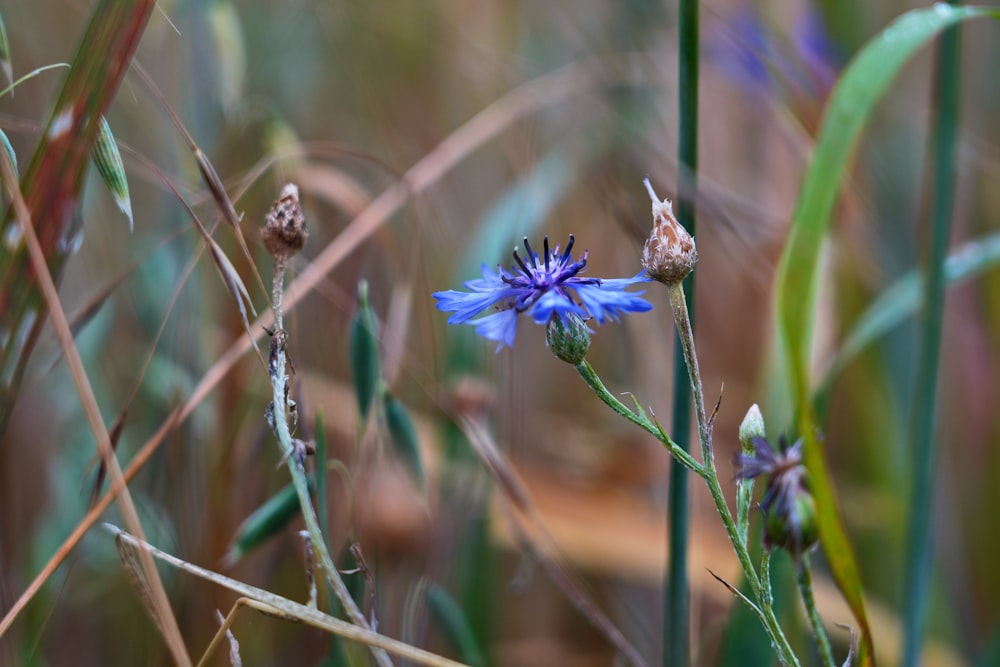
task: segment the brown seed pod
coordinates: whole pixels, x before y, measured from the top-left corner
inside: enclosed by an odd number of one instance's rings
[[[264,244],[270,254],[277,259],[286,259],[294,255],[303,247],[308,236],[305,226],[305,218],[299,202],[299,192],[297,186],[289,183],[284,186],[280,197],[275,203],[267,216],[262,234]]]
[[[673,213],[671,202],[666,199],[659,201],[647,177],[644,182],[652,201],[653,229],[645,244],[642,259],[642,266],[652,279],[668,285],[680,283],[692,270],[697,260],[697,253],[694,239],[679,223]]]

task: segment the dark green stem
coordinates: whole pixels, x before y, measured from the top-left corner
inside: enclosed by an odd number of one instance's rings
[[[911,433],[913,457],[912,479],[904,590],[902,666],[913,667],[918,664],[923,633],[932,566],[932,484],[936,419],[936,392],[940,353],[944,298],[944,262],[948,245],[954,196],[954,171],[958,100],[959,28],[952,27],[942,33],[937,53],[933,88],[932,181],[932,234],[924,287],[924,308],[921,314],[921,347],[918,365],[916,387],[911,408]]]
[[[812,584],[811,563],[808,554],[802,554],[797,565],[797,580],[800,593],[815,637],[818,643],[821,657],[824,667],[836,667],[829,639],[815,603]]]
[[[690,662],[688,640],[689,633],[688,548],[690,515],[687,470],[675,463],[671,466],[669,498],[669,552],[665,584],[664,635],[665,648],[663,658],[665,667],[686,667]],[[696,182],[698,122],[699,24],[699,0],[679,0],[679,143],[678,150],[679,176],[677,218],[693,237],[695,229],[694,193]],[[690,452],[690,407],[691,395],[678,345],[675,349],[672,418],[673,432],[681,449]],[[687,282],[686,299],[690,302],[694,287],[693,274]]]

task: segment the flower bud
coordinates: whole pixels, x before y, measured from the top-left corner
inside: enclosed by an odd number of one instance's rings
[[[791,554],[797,557],[815,545],[818,540],[817,508],[814,499],[802,483],[793,490],[789,491],[785,502],[773,502],[767,506],[764,519],[764,541],[767,546],[784,548]]]
[[[668,285],[680,283],[693,268],[697,260],[697,253],[693,237],[683,228],[674,216],[671,203],[668,199],[659,200],[647,177],[644,182],[652,201],[653,229],[644,246],[642,265],[651,278]]]
[[[802,464],[801,449],[804,443],[801,439],[789,447],[783,435],[776,448],[763,437],[755,436],[749,440],[753,454],[744,453],[736,454],[737,480],[750,480],[760,476],[767,476],[765,492],[759,506],[764,516],[764,542],[766,546],[785,548],[796,558],[815,545],[819,536],[816,503],[809,490],[807,470]]]
[[[299,188],[293,184],[286,184],[281,192],[281,196],[274,204],[266,219],[262,234],[264,244],[269,253],[277,259],[285,260],[301,250],[308,236],[305,226],[305,218],[299,202]]]
[[[581,318],[572,312],[562,317],[556,316],[551,319],[546,329],[546,343],[556,357],[575,366],[583,361],[589,349],[590,343],[590,331]]]
[[[744,451],[752,453],[754,448],[752,442],[752,438],[765,438],[765,427],[763,417],[759,407],[755,402],[748,410],[739,428],[738,437]]]

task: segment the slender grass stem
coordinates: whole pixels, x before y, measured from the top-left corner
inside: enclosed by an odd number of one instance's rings
[[[937,382],[940,354],[944,299],[944,262],[948,245],[954,196],[955,148],[958,117],[959,28],[953,27],[942,33],[936,57],[936,67],[933,86],[932,183],[932,234],[924,287],[924,308],[920,319],[921,347],[911,413],[912,417],[911,431],[913,460],[904,586],[902,666],[913,667],[918,663],[925,620],[932,561],[931,527],[933,514],[931,510]]]
[[[811,563],[808,553],[803,553],[800,557],[796,566],[799,590],[815,637],[819,646],[823,667],[836,667],[829,639],[816,605],[813,592]]]
[[[684,467],[673,463],[670,473],[668,541],[669,555],[665,580],[664,639],[664,666],[686,667],[690,662],[689,637],[689,618],[688,553],[690,511],[688,474]],[[679,0],[679,99],[678,116],[679,132],[678,161],[680,169],[678,220],[693,237],[695,229],[694,185],[697,171],[699,63],[699,0]],[[673,432],[680,448],[690,452],[690,393],[678,353],[675,357],[672,417]],[[694,291],[694,275],[687,280],[687,299],[691,299]]]

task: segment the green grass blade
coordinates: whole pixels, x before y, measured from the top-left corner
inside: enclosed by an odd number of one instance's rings
[[[835,579],[860,626],[863,638],[859,664],[870,664],[872,639],[862,598],[860,580],[855,559],[835,504],[832,484],[817,437],[808,366],[811,342],[819,255],[830,224],[830,217],[853,146],[876,104],[898,72],[914,53],[944,29],[965,19],[998,14],[987,9],[950,7],[938,4],[931,8],[915,10],[905,14],[872,40],[852,61],[836,86],[826,111],[818,143],[801,187],[789,237],[779,267],[777,324],[791,389],[797,408],[799,433],[806,439],[805,461],[810,470],[818,506],[823,548]]]
[[[943,320],[945,283],[944,267],[950,232],[955,193],[955,161],[958,112],[958,95],[960,32],[956,25],[943,33],[938,46],[932,91],[933,108],[931,152],[933,178],[931,221],[932,228],[921,322],[921,346],[912,405],[911,445],[914,458],[911,475],[911,490],[904,576],[902,666],[913,667],[918,663],[922,644],[932,571],[931,521],[932,515],[933,471],[937,400],[937,389]]]

